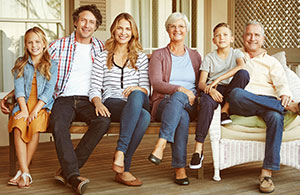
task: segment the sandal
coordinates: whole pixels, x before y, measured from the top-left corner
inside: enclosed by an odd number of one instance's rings
[[[8,181],[8,185],[17,186],[18,185],[18,181],[17,180],[22,174],[21,170],[18,170],[15,176]]]
[[[21,176],[25,183],[26,183],[27,176],[29,179],[29,184],[22,186],[18,185],[19,188],[29,188],[33,181],[31,175],[29,173],[23,172]]]

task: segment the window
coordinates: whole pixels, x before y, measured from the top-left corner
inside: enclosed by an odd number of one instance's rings
[[[7,92],[13,89],[13,77],[11,73],[11,70],[17,58],[23,55],[23,40],[26,30],[34,26],[37,26],[44,30],[47,36],[48,41],[56,39],[61,35],[64,34],[64,17],[63,13],[64,7],[64,0],[11,0],[10,1],[4,0],[0,0],[1,7],[0,8],[0,92]]]

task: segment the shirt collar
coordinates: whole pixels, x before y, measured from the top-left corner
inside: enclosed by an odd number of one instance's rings
[[[263,58],[267,53],[268,52],[264,49],[263,48],[263,52],[260,54],[254,57],[255,58]],[[248,52],[246,52],[244,47],[242,48],[241,49],[241,50],[245,55],[247,58],[250,58],[250,54],[249,56]]]
[[[34,64],[32,60],[30,54],[28,58],[28,63],[33,66]]]
[[[73,31],[70,37],[72,43],[75,44],[76,42],[75,31]],[[91,41],[92,39],[92,45],[95,46],[96,44],[96,40],[92,35]]]

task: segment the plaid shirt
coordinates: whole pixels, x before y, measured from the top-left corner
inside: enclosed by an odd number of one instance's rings
[[[72,69],[76,47],[75,32],[74,32],[69,36],[65,37],[55,40],[49,44],[49,52],[51,56],[52,59],[58,63],[58,71],[56,85],[54,94],[55,98],[59,96],[64,92],[65,88],[70,76]],[[92,62],[94,62],[94,60],[95,56],[104,50],[104,44],[99,40],[93,37],[92,38],[92,43],[91,54]]]

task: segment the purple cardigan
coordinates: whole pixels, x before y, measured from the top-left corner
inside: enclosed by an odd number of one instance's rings
[[[157,108],[159,104],[166,94],[170,95],[176,92],[180,86],[171,84],[169,82],[171,73],[172,65],[171,54],[168,45],[167,47],[159,49],[153,52],[151,56],[149,66],[149,70],[148,68],[150,82],[153,89],[152,97],[151,95],[150,99],[152,104],[152,108],[151,115],[153,120],[155,119]],[[195,74],[196,82],[196,88],[198,91],[199,71],[200,73],[201,58],[200,54],[195,50],[186,47],[184,48],[188,50]]]

